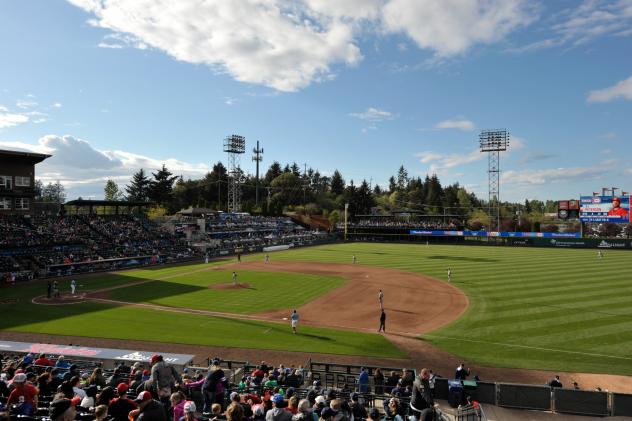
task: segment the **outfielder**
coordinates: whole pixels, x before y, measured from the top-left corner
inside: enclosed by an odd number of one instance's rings
[[[237,276],[236,272],[233,271],[232,273],[232,277],[233,285],[236,285],[237,283]]]
[[[450,284],[451,280],[451,276],[452,272],[451,273],[451,268],[448,268],[447,271],[448,281]]]
[[[76,280],[73,279],[71,282],[71,294],[74,295],[75,295],[76,289]]]

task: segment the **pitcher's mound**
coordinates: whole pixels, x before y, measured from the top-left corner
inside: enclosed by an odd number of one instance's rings
[[[218,289],[222,290],[231,289],[254,289],[247,283],[240,283],[232,284],[234,283],[230,283],[228,284],[221,284],[209,285],[208,288],[211,289]]]
[[[39,296],[32,299],[33,304],[53,305],[57,305],[72,304],[80,303],[85,301],[85,294],[83,293],[81,294],[72,295],[70,294],[62,294],[58,297],[50,298],[45,297],[47,296]]]

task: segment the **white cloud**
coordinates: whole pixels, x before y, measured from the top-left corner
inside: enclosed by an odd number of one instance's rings
[[[604,167],[572,167],[570,168],[559,168],[531,170],[513,171],[515,170],[504,171],[501,176],[501,182],[504,184],[527,185],[542,185],[554,183],[566,183],[576,181],[582,181],[593,178],[599,178],[604,172]]]
[[[486,0],[482,1],[462,0],[391,0],[383,8],[383,19],[385,28],[390,31],[404,33],[414,40],[420,48],[433,50],[437,55],[445,57],[463,53],[475,44],[497,42],[517,28],[531,23],[535,17],[534,12],[527,1],[519,0]]]
[[[632,3],[628,0],[611,1],[601,0],[585,0],[580,4],[571,3],[571,7],[551,17],[554,22],[550,27],[546,38],[520,47],[509,49],[513,52],[528,52],[552,47],[565,46],[575,47],[583,45],[599,37],[612,36],[623,37],[632,35],[630,27],[632,20]]]
[[[442,154],[428,151],[416,153],[415,156],[419,158],[420,162],[424,164],[431,164],[429,172],[438,174],[442,172],[442,170],[457,167],[481,160],[485,156],[477,149],[475,149],[470,152],[465,154]]]
[[[621,98],[629,100],[632,100],[632,75],[630,77],[617,83],[613,86],[602,89],[590,91],[587,102],[592,103],[607,102]]]
[[[55,102],[52,106],[55,108],[61,108],[62,106],[63,105],[59,102]]]
[[[353,117],[371,122],[380,122],[386,120],[393,120],[394,116],[391,112],[372,107],[369,107],[365,112],[359,113],[350,113],[349,115]]]
[[[29,121],[29,116],[25,114],[13,113],[9,112],[6,107],[0,107],[0,129],[14,126],[25,123]]]
[[[207,164],[199,163],[190,163],[173,158],[159,159],[120,150],[108,151],[102,151],[94,148],[89,142],[67,135],[63,136],[47,135],[38,140],[37,144],[32,144],[16,141],[0,141],[0,148],[29,151],[53,155],[36,167],[36,177],[46,183],[59,180],[69,191],[69,199],[80,195],[87,197],[103,197],[103,187],[108,178],[119,182],[121,188],[130,181],[131,175],[142,167],[149,173],[158,169],[164,164],[174,174],[194,178],[200,178],[212,169]]]
[[[313,83],[334,79],[337,65],[356,65],[362,58],[357,38],[370,31],[382,34],[405,33],[422,49],[428,49],[443,57],[464,53],[475,44],[497,42],[517,28],[530,23],[535,17],[528,0],[301,0],[260,0],[238,1],[203,0],[177,1],[167,0],[67,0],[90,14],[89,23],[94,26],[110,30],[98,46],[105,48],[153,48],[164,52],[178,60],[196,64],[205,64],[218,73],[226,73],[238,81],[263,85],[282,91],[297,91]]]
[[[94,15],[93,24],[119,34],[118,38],[111,37],[103,41],[109,46],[118,45],[147,46],[161,50],[178,60],[196,64],[206,64],[216,71],[228,73],[238,81],[265,85],[281,91],[296,91],[333,74],[332,67],[337,64],[356,64],[361,58],[360,50],[353,41],[353,24],[345,19],[322,15],[335,7],[343,15],[350,14],[332,2],[314,1],[315,11],[306,3],[295,3],[281,0],[223,1],[202,1],[176,2],[168,0],[130,0],[104,1],[68,0]]]
[[[30,99],[26,99],[28,100],[18,100],[16,104],[17,107],[23,109],[29,109],[34,108],[38,106],[37,102]]]
[[[474,130],[474,124],[472,121],[464,119],[451,119],[438,122],[435,127],[439,129],[458,129],[462,131],[470,131]]]

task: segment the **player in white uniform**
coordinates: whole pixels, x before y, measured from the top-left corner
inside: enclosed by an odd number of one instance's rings
[[[600,250],[598,250],[598,256],[600,259],[603,258],[603,252]]]
[[[267,263],[269,263],[269,256],[267,253],[264,258],[264,262]]]
[[[232,273],[232,277],[233,285],[236,285],[237,283],[237,273],[233,271]]]
[[[71,291],[72,295],[75,295],[76,289],[76,280],[73,279],[71,282]]]
[[[352,257],[352,263],[355,264],[357,260],[356,256],[354,254]]]
[[[383,306],[384,300],[384,295],[382,290],[380,288],[378,295],[378,302],[379,300],[381,310],[384,310],[384,304]]]
[[[451,275],[452,273],[450,268],[447,269],[448,282],[450,283],[451,281]]]

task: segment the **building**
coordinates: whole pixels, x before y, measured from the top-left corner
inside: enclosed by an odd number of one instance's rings
[[[0,150],[0,215],[27,214],[31,212],[35,195],[35,165],[50,157],[51,155],[27,152]]]

